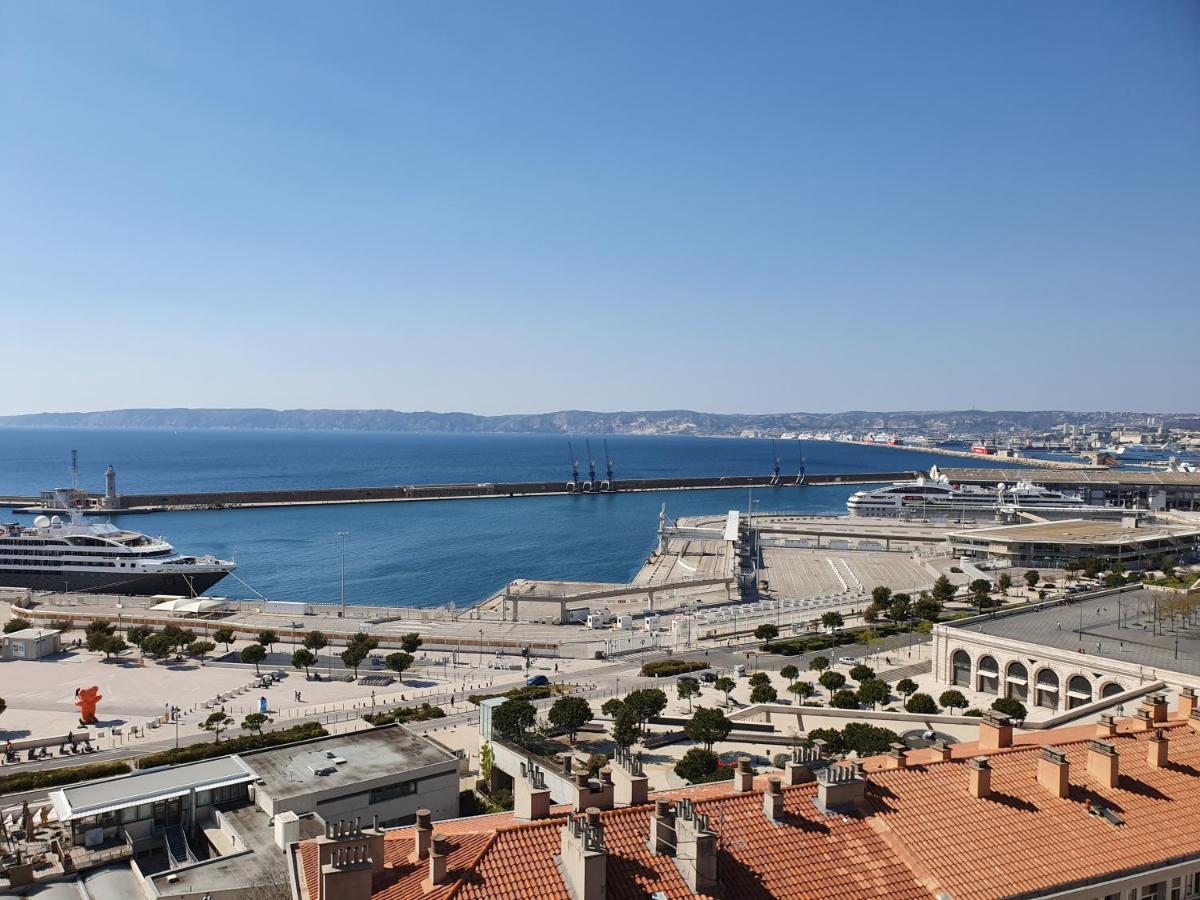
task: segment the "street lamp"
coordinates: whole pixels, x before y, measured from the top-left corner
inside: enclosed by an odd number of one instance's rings
[[[351,533],[348,531],[340,531],[336,533],[341,539],[341,594],[340,617],[345,618],[345,539]]]
[[[481,627],[479,630],[480,639],[479,637],[479,663],[481,670],[483,665],[483,637],[484,631]]]

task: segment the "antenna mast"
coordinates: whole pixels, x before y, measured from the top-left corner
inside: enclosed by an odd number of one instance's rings
[[[71,449],[71,477],[72,475],[71,485],[73,493],[77,488],[77,475],[78,449]]]

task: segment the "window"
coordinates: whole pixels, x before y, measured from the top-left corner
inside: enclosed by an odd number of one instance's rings
[[[374,804],[406,796],[417,794],[417,781],[405,781],[370,790],[369,804]]]

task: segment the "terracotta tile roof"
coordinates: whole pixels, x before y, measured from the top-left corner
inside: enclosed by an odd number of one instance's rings
[[[1120,781],[1114,790],[1105,788],[1087,774],[1087,739],[1060,742],[1052,731],[1041,738],[1066,754],[1070,767],[1068,796],[1064,800],[1050,794],[1036,781],[1038,747],[1020,746],[990,753],[992,798],[979,800],[968,795],[968,766],[962,760],[876,774],[868,795],[875,814],[869,819],[899,854],[920,863],[955,900],[992,897],[1043,889],[1200,851],[1200,734],[1174,723],[1166,728],[1171,760],[1167,768],[1155,768],[1147,762],[1148,733],[1120,732],[1110,739],[1119,754]],[[1118,826],[1086,813],[1086,801],[1117,811],[1126,824]]]
[[[778,825],[767,820],[761,808],[765,777],[758,777],[754,792],[734,795],[729,781],[655,794],[654,798],[691,798],[719,836],[718,872],[725,894],[741,898],[930,898],[942,891],[958,900],[973,900],[1049,888],[1200,851],[1200,735],[1184,724],[1168,723],[1170,765],[1160,770],[1147,762],[1147,734],[1129,734],[1127,725],[1111,739],[1119,754],[1121,779],[1116,789],[1105,789],[1087,774],[1087,743],[1096,729],[1090,725],[1037,734],[1039,741],[1064,751],[1071,766],[1068,798],[1055,798],[1035,780],[1040,749],[1027,743],[990,753],[993,797],[975,800],[968,792],[968,766],[962,757],[979,755],[977,748],[959,750],[953,760],[919,766],[909,754],[909,768],[872,772],[861,816],[822,816],[814,806],[815,784],[784,789],[784,817]],[[384,871],[376,875],[373,899],[564,900],[569,897],[556,860],[564,818],[558,806],[552,819],[518,824],[508,814],[434,823],[450,839],[449,883],[426,895],[420,887],[428,868],[406,862],[414,841],[411,827],[386,833]],[[651,805],[603,812],[609,898],[642,899],[659,890],[672,900],[693,897],[670,856],[656,856],[647,847]],[[316,843],[301,842],[299,849],[309,900],[316,900]],[[1118,827],[1084,809],[1088,800],[1117,812],[1126,822]]]

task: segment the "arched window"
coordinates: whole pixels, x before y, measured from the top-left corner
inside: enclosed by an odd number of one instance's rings
[[[1092,684],[1084,675],[1075,675],[1068,681],[1067,700],[1067,708],[1071,709],[1092,702]]]
[[[1028,672],[1024,664],[1014,661],[1008,665],[1005,678],[1005,696],[1015,700],[1024,701],[1028,699]]]
[[[1115,682],[1108,682],[1102,687],[1100,695],[1102,699],[1113,696],[1122,692],[1123,690],[1122,686]]]
[[[996,659],[988,654],[979,659],[977,674],[977,690],[984,693],[999,694],[999,669]]]
[[[952,672],[951,683],[956,686],[970,687],[971,681],[971,670],[972,666],[970,656],[965,650],[956,650],[952,657]]]
[[[1036,686],[1035,705],[1050,709],[1057,709],[1059,705],[1059,679],[1057,675],[1052,669],[1044,668],[1037,673],[1036,680]]]

